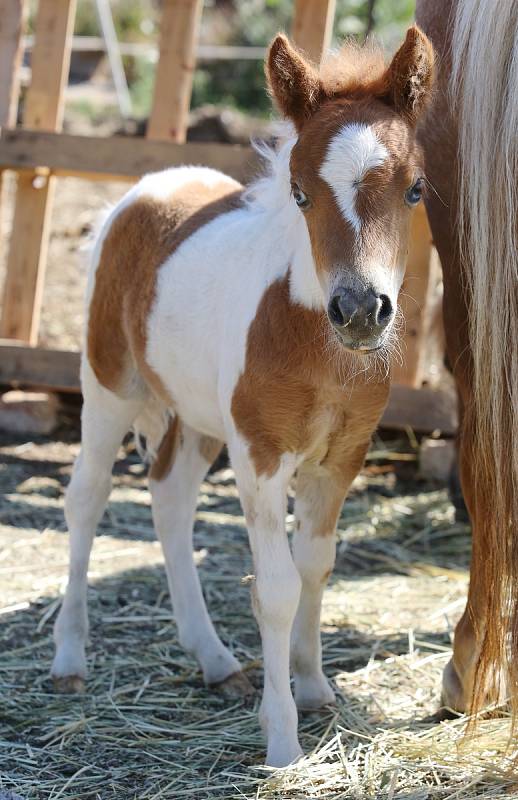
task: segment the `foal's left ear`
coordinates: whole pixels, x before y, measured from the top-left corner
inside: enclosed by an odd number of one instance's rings
[[[424,109],[431,92],[434,81],[434,51],[428,37],[415,25],[408,29],[405,41],[395,55],[384,77],[384,85],[383,98],[387,101],[412,124],[415,124],[418,118]]]

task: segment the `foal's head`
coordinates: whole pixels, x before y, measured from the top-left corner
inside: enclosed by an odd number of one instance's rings
[[[416,123],[425,106],[433,81],[433,51],[428,39],[414,26],[387,68],[379,55],[370,50],[347,46],[317,71],[282,35],[278,35],[270,47],[266,68],[270,90],[284,116],[294,123],[298,138],[291,155],[290,168],[293,199],[306,219],[316,269],[329,319],[341,342],[349,349],[359,352],[371,352],[385,346],[394,322],[398,295],[404,275],[409,232],[410,211],[420,200],[423,189],[422,155],[416,140]]]

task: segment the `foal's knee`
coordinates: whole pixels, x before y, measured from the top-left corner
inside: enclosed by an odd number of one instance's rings
[[[272,566],[272,571],[267,574],[258,574],[252,589],[252,601],[255,615],[260,625],[275,628],[282,628],[291,627],[298,605],[301,591],[301,577],[292,563],[286,570],[281,571],[277,570]]]
[[[295,534],[293,546],[293,554],[295,564],[304,584],[317,588],[326,582],[334,567],[336,551],[335,533],[331,535],[306,537],[301,534]]]
[[[111,490],[112,480],[111,470],[87,461],[80,455],[75,465],[71,480],[65,494],[65,502],[64,507],[67,524],[70,530],[85,524],[89,526],[97,524],[99,515],[103,510]]]

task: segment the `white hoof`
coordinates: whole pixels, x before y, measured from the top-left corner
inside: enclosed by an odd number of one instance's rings
[[[220,684],[235,673],[241,672],[241,666],[236,658],[220,643],[219,646],[207,652],[206,647],[201,653],[199,648],[195,655],[202,668],[205,683],[209,686]]]
[[[51,675],[54,681],[67,678],[76,678],[80,679],[84,682],[87,675],[87,668],[84,647],[78,644],[65,644],[63,643],[57,646],[51,669]]]
[[[293,742],[289,742],[285,739],[279,739],[268,743],[266,762],[267,766],[279,768],[286,767],[303,757],[303,752],[297,739]]]
[[[298,709],[308,711],[315,710],[336,702],[334,691],[322,672],[314,676],[295,676],[294,682],[295,688],[295,701]]]

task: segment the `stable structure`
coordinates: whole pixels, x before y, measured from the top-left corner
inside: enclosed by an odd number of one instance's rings
[[[163,0],[159,50],[151,114],[145,139],[122,137],[94,138],[61,134],[65,89],[69,68],[76,0],[39,0],[32,53],[32,79],[25,100],[21,127],[16,127],[24,21],[28,4],[27,0],[0,0],[0,180],[2,170],[16,170],[17,182],[13,224],[9,245],[0,321],[0,385],[42,386],[67,391],[79,391],[79,354],[38,348],[38,335],[49,235],[49,225],[55,177],[72,175],[95,180],[135,180],[143,173],[185,163],[202,163],[224,171],[241,181],[251,178],[258,164],[251,148],[236,145],[185,143],[197,41],[203,0]],[[385,418],[388,425],[454,433],[456,423],[455,411],[448,397],[421,387],[424,371],[423,348],[430,326],[430,294],[437,265],[426,216],[422,206],[414,216],[409,266],[412,301],[402,300],[406,319],[405,366],[395,368],[395,385]],[[292,39],[316,62],[330,43],[336,0],[293,0]]]

